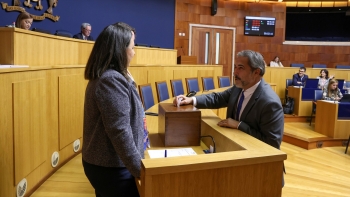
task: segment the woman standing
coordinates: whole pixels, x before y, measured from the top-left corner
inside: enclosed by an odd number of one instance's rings
[[[322,69],[320,72],[320,76],[316,78],[319,79],[318,86],[318,88],[324,90],[322,89],[327,88],[329,81],[329,80],[334,78],[334,76],[330,76],[329,78],[328,74],[329,76],[329,73],[327,69]]]
[[[120,22],[106,27],[100,34],[95,43],[89,58],[85,71],[85,78],[89,80],[86,90],[84,110],[84,120],[83,147],[82,151],[84,171],[87,177],[95,190],[96,197],[114,197],[118,196],[133,197],[139,196],[135,181],[135,177],[140,177],[141,160],[144,156],[144,126],[143,121],[144,113],[142,104],[135,85],[127,69],[129,64],[135,53],[134,49],[135,30],[127,24]]]
[[[339,88],[338,87],[338,81],[334,79],[333,79],[329,81],[328,87],[324,89],[323,94],[323,100],[339,101],[343,96]]]

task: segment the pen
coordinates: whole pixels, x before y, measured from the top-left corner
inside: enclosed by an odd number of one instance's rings
[[[165,156],[164,156],[166,159],[167,155],[167,150],[165,148]]]

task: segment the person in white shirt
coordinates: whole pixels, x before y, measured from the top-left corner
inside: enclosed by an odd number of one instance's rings
[[[275,59],[270,62],[270,67],[284,67],[280,60],[278,56],[277,56],[274,58]]]

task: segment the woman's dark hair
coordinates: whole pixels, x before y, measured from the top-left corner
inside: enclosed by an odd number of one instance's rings
[[[19,28],[23,28],[21,26],[21,21],[25,19],[29,19],[34,18],[27,12],[23,12],[19,14],[16,20],[15,27]]]
[[[278,62],[279,64],[280,60],[281,59],[277,56],[275,56],[273,60],[274,62],[277,57],[279,59]]]
[[[85,79],[92,80],[99,78],[108,69],[113,69],[117,71],[123,75],[127,80],[131,80],[130,79],[127,74],[128,59],[127,52],[127,47],[129,46],[132,36],[132,31],[136,35],[135,29],[126,24],[122,22],[118,22],[118,23],[110,25],[104,28],[96,40],[87,63],[85,71]]]
[[[325,78],[326,79],[330,78],[328,77],[329,73],[327,69],[321,69],[320,73],[320,77],[323,77],[321,75],[322,71],[324,71],[326,75]]]

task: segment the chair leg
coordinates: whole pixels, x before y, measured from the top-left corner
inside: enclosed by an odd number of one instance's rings
[[[310,122],[309,126],[311,126],[312,119],[313,115],[312,117],[313,113],[313,109],[310,116]]]
[[[350,140],[350,136],[349,134],[349,139],[348,139],[345,151],[345,155],[347,152]]]

